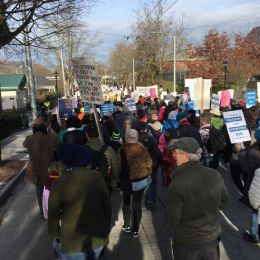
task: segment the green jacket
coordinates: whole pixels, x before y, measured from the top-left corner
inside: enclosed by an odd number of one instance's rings
[[[109,167],[111,167],[111,183],[110,185],[113,191],[117,186],[117,185],[119,178],[119,169],[117,156],[114,150],[110,147],[108,147],[104,153],[107,159]],[[96,138],[93,138],[89,139],[86,145],[87,145],[95,151],[97,151],[101,149],[101,148],[104,144],[100,142],[100,140]]]
[[[111,220],[111,205],[108,190],[104,179],[98,171],[89,170],[85,167],[81,167],[70,171],[64,171],[61,177],[53,182],[51,189],[49,198],[48,221],[48,225],[49,237],[52,239],[61,239],[61,252],[68,254],[83,252],[87,252],[96,248],[107,245],[109,241],[108,239],[109,235]],[[61,219],[61,227],[59,223]]]
[[[166,221],[174,228],[175,234],[175,239],[179,242],[186,244],[198,244],[212,241],[221,235],[221,228],[219,220],[219,211],[228,205],[230,201],[229,195],[224,183],[222,176],[215,170],[202,166],[200,161],[191,161],[178,166],[173,173],[174,176],[169,186],[166,210]]]
[[[212,125],[217,129],[221,131],[222,131],[222,129],[224,125],[224,120],[222,118],[216,117],[212,117],[211,120],[211,125]]]

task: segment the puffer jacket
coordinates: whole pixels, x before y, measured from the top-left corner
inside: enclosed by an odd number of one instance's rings
[[[130,180],[133,181],[137,181],[144,178],[152,173],[152,169],[153,163],[148,151],[146,147],[144,147],[142,143],[138,142],[137,143],[136,142],[130,151],[130,149],[126,149],[127,143],[126,143],[119,149],[117,153],[119,165],[119,167],[121,174],[125,174],[121,171],[121,150],[124,149],[126,154],[127,161],[129,166],[129,170]]]
[[[169,122],[168,119],[163,125],[161,134],[162,134],[167,130],[171,128],[172,128],[172,127]],[[176,130],[178,128],[179,124],[177,120],[173,119],[169,119]]]
[[[258,210],[258,222],[260,225],[260,168],[256,170],[254,176],[252,183],[250,187],[249,194],[249,200],[251,205],[254,209]]]

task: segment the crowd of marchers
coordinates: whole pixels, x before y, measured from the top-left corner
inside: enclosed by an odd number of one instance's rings
[[[230,198],[223,179],[217,170],[221,160],[230,166],[230,174],[241,196],[239,200],[252,209],[252,218],[247,221],[251,231],[243,233],[244,240],[254,245],[259,245],[260,201],[260,143],[257,137],[258,107],[246,109],[234,101],[230,107],[210,110],[196,115],[196,111],[189,108],[189,104],[184,104],[176,98],[166,104],[163,100],[140,97],[135,111],[129,111],[128,107],[121,103],[115,103],[115,111],[99,116],[99,122],[95,121],[93,114],[82,111],[64,120],[57,120],[57,116],[42,111],[33,123],[33,133],[25,139],[23,146],[28,149],[29,159],[24,180],[35,185],[40,212],[43,218],[48,220],[48,228],[49,236],[52,240],[56,259],[74,259],[81,260],[102,258],[105,254],[109,239],[112,212],[111,207],[111,193],[120,191],[122,200],[123,225],[122,231],[138,239],[143,210],[156,210],[156,193],[158,184],[164,186],[167,193],[167,202],[164,221],[166,228],[173,228],[175,234],[172,246],[174,259],[181,260],[220,259],[219,243],[221,239],[221,229],[218,212],[228,206]],[[221,111],[242,110],[251,136],[251,141],[231,144],[226,124]],[[99,134],[99,127],[103,138]]]

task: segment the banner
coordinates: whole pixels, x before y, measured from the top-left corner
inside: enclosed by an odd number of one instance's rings
[[[226,124],[228,131],[229,136],[232,144],[241,142],[250,141],[251,139],[249,131],[246,123],[244,117],[242,110],[234,110],[236,111],[224,112],[223,114],[224,120]]]
[[[211,109],[219,109],[220,105],[220,100],[221,100],[220,96],[216,94],[212,94]]]
[[[157,85],[153,85],[155,86],[143,87],[136,87],[136,88],[138,95],[139,96],[143,96],[144,98],[146,92],[148,96],[148,93],[152,93],[150,92],[152,88],[153,90],[154,88],[153,92],[154,90],[156,94],[154,95],[158,96],[158,92]]]
[[[83,102],[86,102],[96,104],[102,104],[104,103],[102,91],[100,84],[99,78],[96,67],[94,59],[74,58],[72,60],[75,78],[79,89],[81,98]]]
[[[127,98],[126,103],[126,105],[129,109],[129,111],[136,111],[136,107],[135,103],[134,98]]]
[[[249,108],[256,105],[256,91],[247,91],[246,96],[246,108]]]
[[[64,98],[64,99],[59,98],[58,101],[58,110],[59,118],[62,119],[66,119],[73,114],[72,99],[68,98]]]

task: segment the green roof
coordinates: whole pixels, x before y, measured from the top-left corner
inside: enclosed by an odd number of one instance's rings
[[[24,74],[12,74],[8,75],[0,75],[0,84],[1,90],[16,90],[19,88],[25,88],[26,84],[26,78]]]

